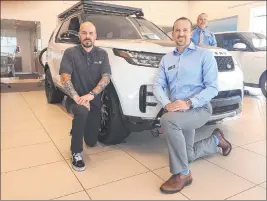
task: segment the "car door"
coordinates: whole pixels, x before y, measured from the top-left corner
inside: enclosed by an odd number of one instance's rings
[[[250,46],[247,42],[247,41],[242,38],[238,33],[227,33],[229,34],[224,34],[222,40],[222,46],[223,48],[228,50],[236,60],[240,63],[242,71],[243,71],[244,75],[244,82],[247,83],[252,83],[252,77],[254,68],[253,67],[254,65],[253,60],[254,56],[254,52]],[[246,49],[242,50],[238,50],[234,48],[234,45],[237,43],[243,43],[246,45]]]

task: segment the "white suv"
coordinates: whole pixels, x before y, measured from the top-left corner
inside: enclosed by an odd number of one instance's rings
[[[218,47],[224,48],[228,50],[237,60],[240,64],[242,68],[244,75],[244,80],[245,86],[260,88],[265,97],[267,97],[266,86],[267,88],[266,79],[266,36],[260,33],[248,32],[240,32],[234,31],[236,32],[225,32],[215,33],[216,38]]]
[[[101,126],[99,137],[99,141],[108,144],[115,144],[120,143],[128,136],[130,132],[148,130],[159,127],[159,121],[162,111],[162,107],[153,95],[152,88],[161,58],[167,53],[171,51],[175,48],[174,42],[160,29],[157,26],[143,18],[143,13],[141,9],[94,2],[79,3],[63,13],[59,15],[60,22],[51,37],[48,45],[47,52],[48,61],[45,67],[45,87],[48,103],[60,103],[65,95],[64,90],[60,82],[59,69],[64,50],[79,43],[77,36],[80,22],[86,19],[90,20],[96,26],[98,38],[95,45],[106,50],[108,54],[111,66],[112,75],[111,82],[101,95],[103,104],[101,110],[102,115]],[[213,52],[218,64],[219,76],[219,95],[212,100],[213,112],[210,122],[219,121],[228,117],[233,117],[239,114],[242,110],[243,90],[243,75],[238,64],[226,50],[217,48],[213,48],[209,50]]]

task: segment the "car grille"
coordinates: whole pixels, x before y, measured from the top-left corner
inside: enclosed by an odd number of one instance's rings
[[[227,98],[229,98],[234,96],[238,96],[242,97],[242,91],[240,90],[230,90],[226,91],[220,91],[216,97],[214,97],[214,99]]]
[[[239,108],[239,104],[232,104],[234,105],[230,105],[219,107],[217,107],[213,108],[213,115],[221,114],[223,113],[227,113],[235,110]]]
[[[216,62],[217,60],[218,71],[221,72],[233,71],[235,69],[233,60],[232,56],[215,56]]]

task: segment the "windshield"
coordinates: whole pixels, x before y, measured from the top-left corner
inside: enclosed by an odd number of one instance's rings
[[[141,34],[143,39],[158,40],[171,40],[162,30],[152,23],[144,19],[132,18],[130,18],[132,22],[133,22],[140,33]]]
[[[100,40],[104,40],[125,39],[141,39],[140,35],[132,24],[126,17],[110,15],[87,15],[86,14],[85,19],[81,19],[84,21],[88,21],[87,20],[91,22],[95,25],[97,33],[97,39]]]
[[[266,36],[262,34],[258,33],[244,32],[246,33],[241,33],[243,37],[247,39],[251,46],[257,50],[262,51],[266,51]]]
[[[152,23],[144,19],[140,19],[129,17],[110,15],[86,15],[81,17],[83,21],[89,21],[93,23],[96,27],[97,33],[97,40],[131,39],[142,39],[165,40],[171,40],[168,36],[156,26]]]

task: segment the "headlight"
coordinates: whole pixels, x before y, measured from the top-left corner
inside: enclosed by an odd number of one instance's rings
[[[129,63],[135,65],[148,67],[157,68],[159,67],[159,64],[164,54],[160,54],[145,52],[141,52],[133,51],[118,49],[113,49],[113,51],[115,55],[123,58]]]

